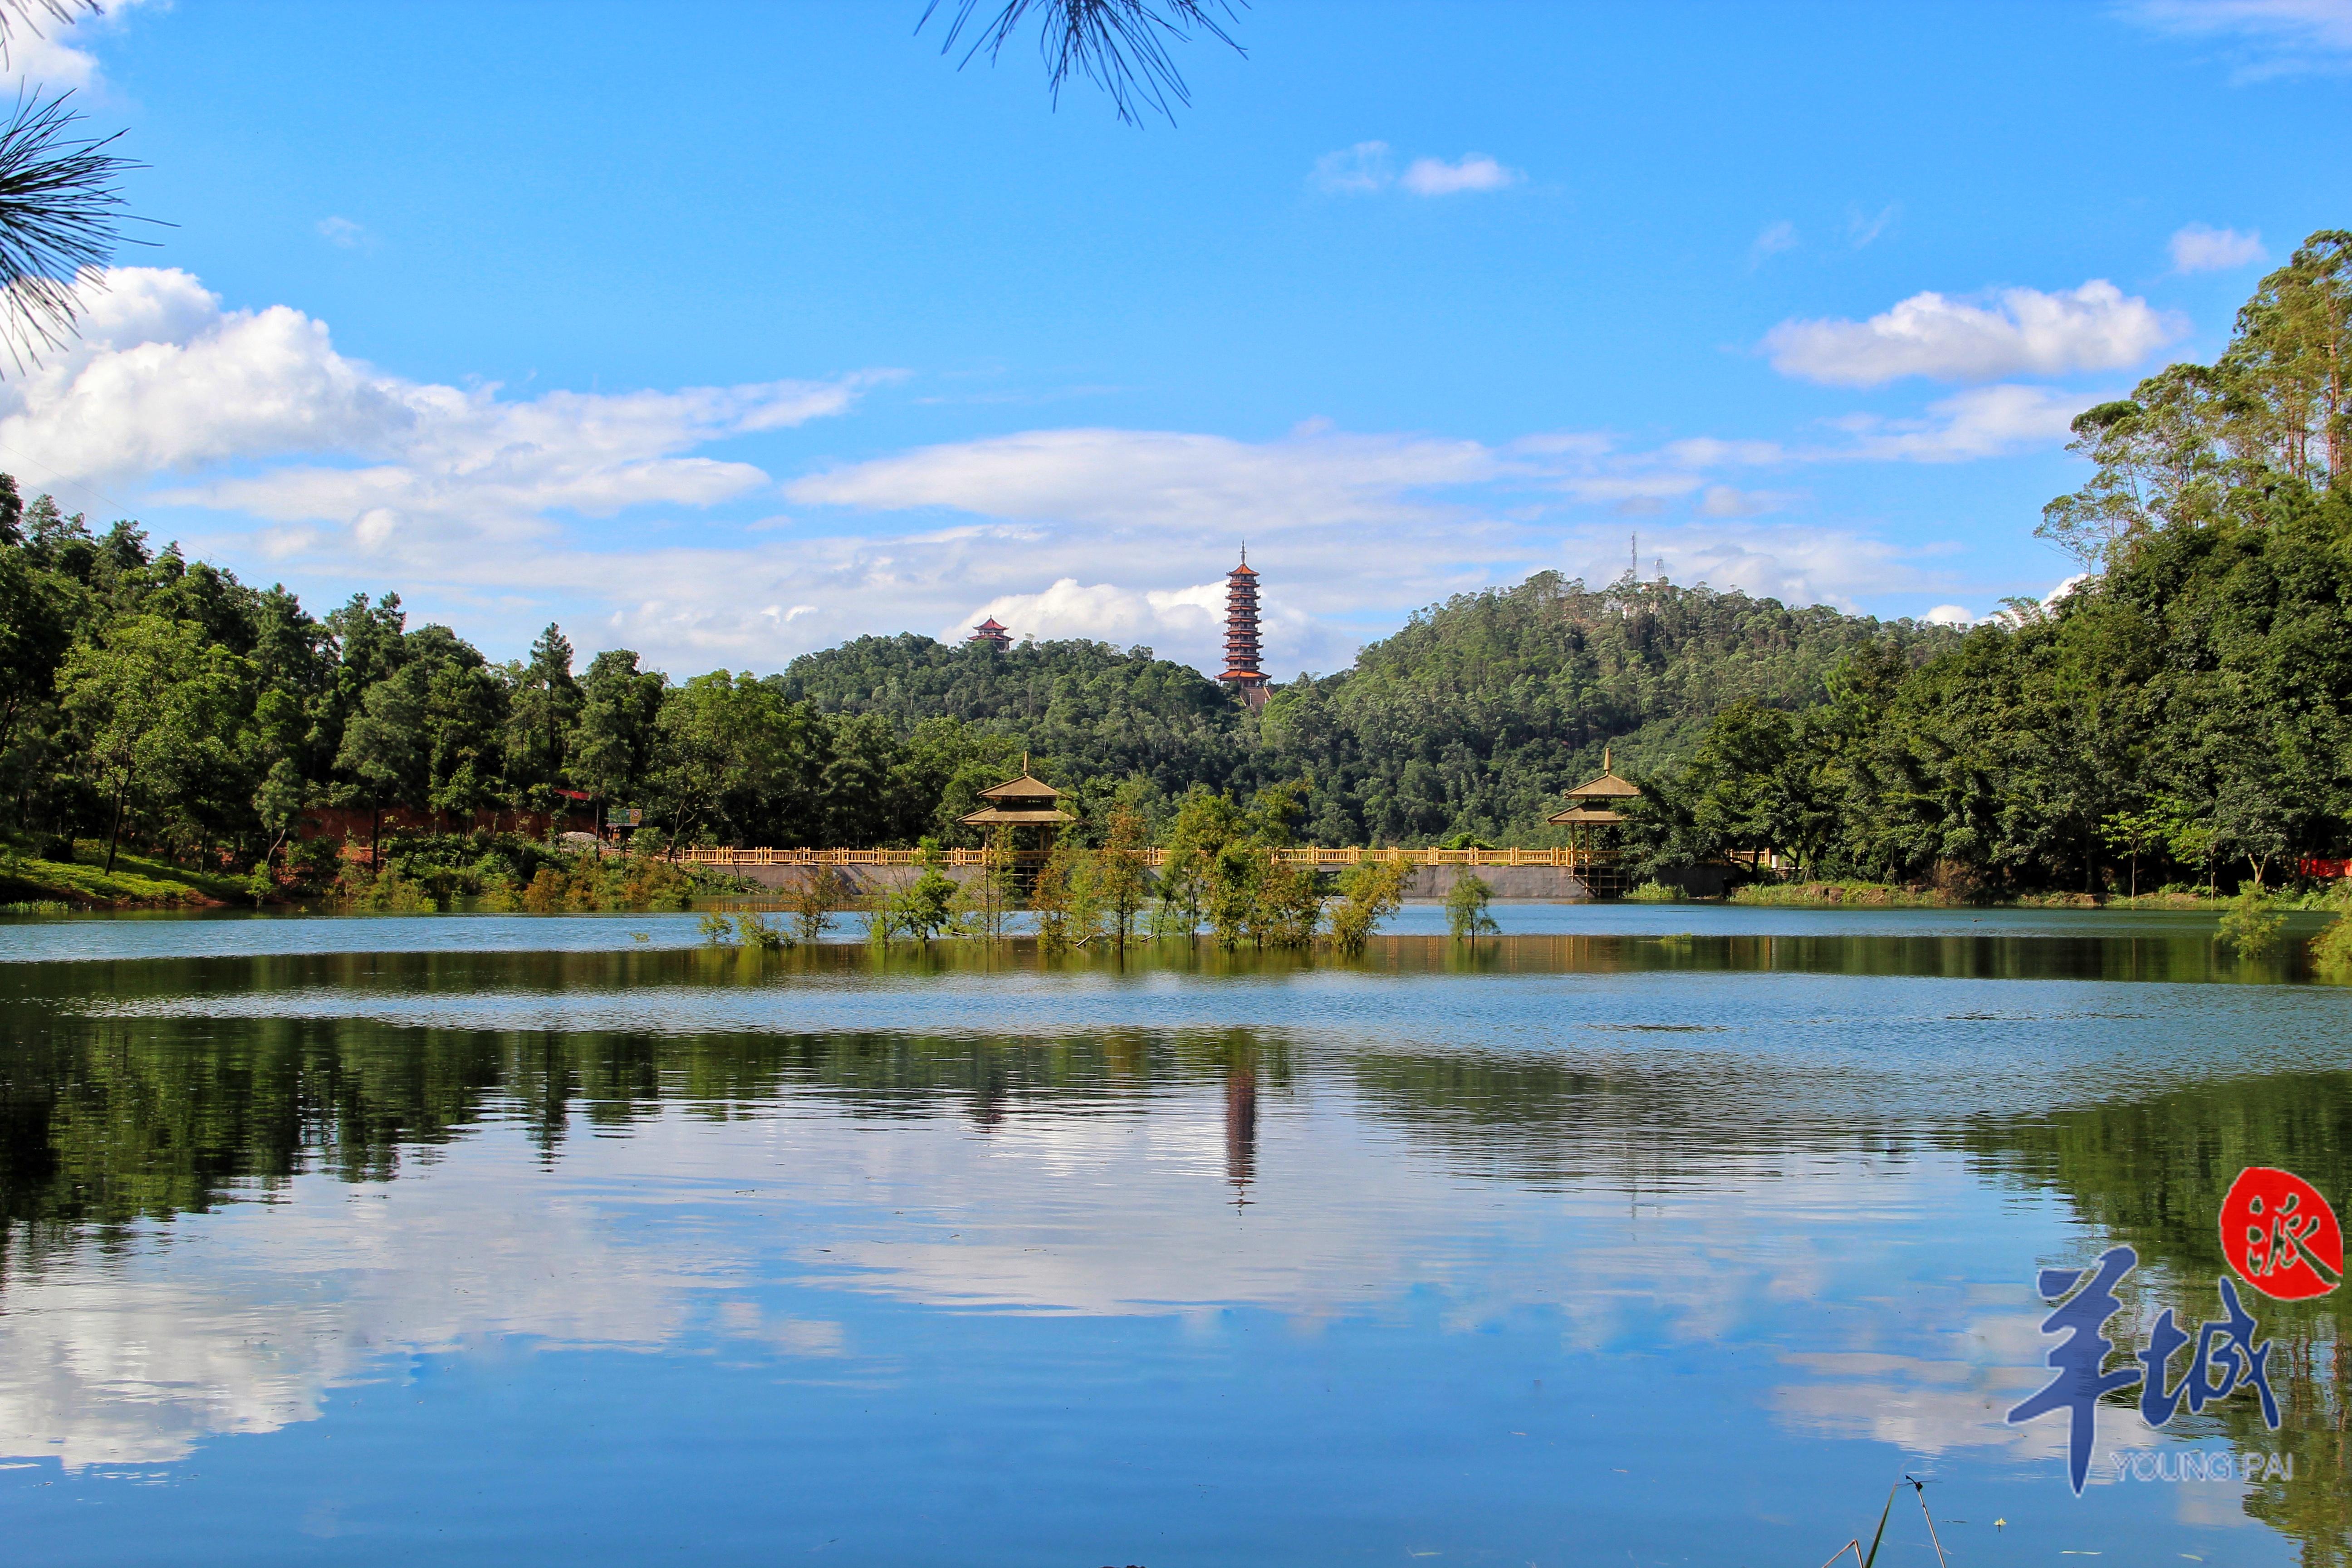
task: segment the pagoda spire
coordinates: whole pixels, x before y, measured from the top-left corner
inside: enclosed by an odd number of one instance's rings
[[[1225,626],[1225,668],[1218,679],[1234,686],[1244,703],[1253,708],[1261,707],[1267,699],[1267,679],[1261,667],[1260,618],[1257,574],[1247,564],[1244,542],[1239,564],[1229,574]]]

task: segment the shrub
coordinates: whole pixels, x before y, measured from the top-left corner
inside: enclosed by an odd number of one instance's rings
[[[1681,888],[1654,879],[1630,889],[1623,897],[1632,901],[1661,903],[1681,901],[1685,896]]]
[[[2285,917],[2273,910],[2270,901],[2259,888],[2248,885],[2232,900],[2220,921],[2216,939],[2244,959],[2257,959],[2272,955],[2279,947]]]
[[[787,895],[793,913],[793,932],[798,941],[813,942],[819,940],[830,923],[833,914],[848,903],[849,890],[845,881],[833,866],[818,866]]]
[[[2352,914],[2339,915],[2309,942],[2308,951],[2315,967],[2324,973],[2337,977],[2352,976]]]

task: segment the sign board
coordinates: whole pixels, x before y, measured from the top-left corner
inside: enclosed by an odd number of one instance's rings
[[[616,807],[607,810],[606,818],[608,826],[632,828],[643,826],[645,821],[645,811],[641,808],[622,808]]]

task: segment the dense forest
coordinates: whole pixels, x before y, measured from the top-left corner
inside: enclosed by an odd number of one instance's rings
[[[1318,844],[1549,843],[1560,793],[1600,770],[1604,745],[1646,788],[1629,842],[1652,872],[1770,849],[1807,872],[1990,890],[2277,879],[2303,856],[2352,848],[2352,496],[2339,479],[2352,423],[2352,236],[2323,233],[2263,282],[2215,365],[2176,364],[2074,422],[2091,480],[2047,508],[2040,532],[2084,565],[2074,591],[1964,632],[1628,578],[1597,588],[1551,574],[1427,608],[1340,673],[1284,685],[1255,713],[1189,666],[1089,641],[947,646],[919,636],[858,638],[765,675],[717,671],[677,680],[618,648],[582,659],[552,625],[522,659],[496,664],[447,626],[411,626],[395,594],[313,615],[280,586],[258,591],[121,521],[101,531],[0,476],[0,822],[14,845],[67,855],[77,839],[235,871],[274,862],[328,809],[465,830],[494,812],[545,813],[578,797],[645,809],[657,841],[833,846],[974,841],[957,820],[1021,762],[1072,793],[1090,838],[1118,802],[1160,833],[1190,790],[1283,795],[1288,830]]]

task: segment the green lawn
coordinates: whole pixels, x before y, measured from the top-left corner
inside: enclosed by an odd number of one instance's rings
[[[118,854],[112,876],[104,871],[104,843],[85,840],[77,845],[75,861],[68,863],[32,857],[13,846],[0,847],[0,902],[61,900],[72,905],[184,905],[236,901],[247,897],[239,879],[190,870],[160,859],[126,851]]]

